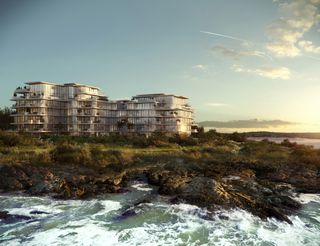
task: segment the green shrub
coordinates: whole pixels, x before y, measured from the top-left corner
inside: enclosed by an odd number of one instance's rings
[[[226,137],[227,139],[237,142],[245,142],[246,140],[246,139],[245,135],[237,132],[235,132],[231,134],[227,134]]]
[[[13,133],[11,133],[0,131],[0,143],[5,146],[10,147],[16,146],[22,143],[22,137],[20,135]]]
[[[109,164],[109,155],[108,151],[104,150],[102,146],[98,145],[94,145],[90,147],[91,159],[91,164],[95,165],[104,166],[108,164]]]
[[[56,162],[62,164],[86,164],[90,163],[91,159],[91,153],[89,147],[86,145],[77,145],[66,142],[63,143],[55,146],[53,150],[51,152],[51,158]]]
[[[290,157],[290,161],[299,165],[311,165],[315,167],[320,168],[320,149],[315,149],[311,146],[299,145],[295,145],[292,149],[292,151]]]

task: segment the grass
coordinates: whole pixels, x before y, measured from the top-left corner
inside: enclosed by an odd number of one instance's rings
[[[183,158],[185,162],[206,163],[213,163],[221,165],[228,165],[237,167],[239,162],[243,168],[268,169],[276,170],[284,167],[298,167],[305,166],[320,171],[320,150],[305,146],[292,143],[285,141],[281,144],[265,141],[258,142],[244,139],[235,134],[231,135],[224,135],[214,132],[202,133],[196,136],[186,137],[175,136],[172,138],[158,134],[148,139],[142,136],[119,136],[100,137],[70,137],[66,136],[56,137],[46,137],[41,139],[30,136],[0,132],[0,164],[17,164],[50,165],[59,164],[64,165],[71,164],[102,167],[110,165],[129,165],[133,163],[154,162],[158,160],[165,160],[169,162],[178,158]]]

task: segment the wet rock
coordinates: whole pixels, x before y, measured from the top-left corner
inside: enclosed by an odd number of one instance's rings
[[[32,184],[31,180],[25,172],[21,166],[11,166],[5,165],[1,167],[0,172],[0,188],[7,191],[21,190],[29,188]]]
[[[225,215],[222,215],[222,214],[218,216],[219,219],[224,220],[229,220],[229,217]]]
[[[131,209],[128,209],[122,213],[118,216],[117,216],[113,219],[116,221],[120,221],[125,220],[129,218],[137,215],[137,214],[133,208],[129,208]]]
[[[50,214],[50,213],[42,211],[34,210],[30,212],[30,214],[35,215],[46,214]]]
[[[33,218],[27,216],[21,215],[16,215],[10,214],[6,211],[0,211],[0,222],[7,223],[7,224],[12,223],[14,223],[25,220],[29,220]]]
[[[83,198],[85,195],[86,197],[87,191],[85,187],[78,187],[76,191],[76,194],[77,198]]]
[[[221,204],[227,205],[229,201],[230,196],[221,184],[221,183],[211,178],[207,177],[195,177],[187,185],[182,188],[180,193],[178,197],[183,199],[190,203],[204,207],[208,206],[210,208],[215,206],[213,205],[223,205]]]
[[[83,199],[100,194],[121,192],[126,191],[125,185],[132,179],[138,179],[144,181],[146,175],[149,183],[159,187],[158,192],[162,195],[169,195],[172,203],[186,202],[207,209],[212,212],[221,209],[240,208],[248,211],[264,219],[271,217],[290,223],[288,215],[292,214],[302,206],[290,197],[294,188],[298,191],[309,192],[320,192],[320,178],[317,170],[309,168],[280,168],[277,172],[266,170],[256,163],[218,163],[207,160],[187,161],[183,159],[171,159],[161,162],[154,156],[149,166],[144,164],[140,161],[141,166],[123,166],[117,169],[109,167],[100,168],[66,165],[39,166],[23,165],[0,165],[0,190],[4,192],[13,191],[23,191],[29,194],[36,195],[48,194],[61,199]],[[138,210],[128,209],[121,214],[119,219],[134,216]],[[135,202],[134,207],[150,202],[149,197],[144,200]]]
[[[71,166],[57,166],[36,167],[27,164],[23,165],[2,165],[0,173],[0,189],[2,192],[19,191],[24,191],[29,194],[34,195],[44,195],[49,194],[56,198],[63,199],[77,198],[82,199],[105,193],[114,193],[121,192],[123,187],[123,177],[127,174],[123,172],[118,173],[110,170],[99,171],[95,172],[92,168]]]
[[[172,202],[177,203],[182,201],[202,207],[206,207],[210,211],[214,211],[218,208],[228,209],[237,207],[248,211],[260,217],[265,219],[269,217],[273,217],[279,220],[291,223],[287,216],[287,215],[300,208],[300,204],[292,199],[288,195],[283,195],[277,191],[274,184],[270,183],[265,183],[266,186],[259,184],[255,179],[253,175],[246,175],[242,176],[233,176],[239,178],[226,178],[219,181],[209,177],[196,177],[192,178],[188,177],[186,182],[182,182],[177,193],[176,184],[167,179],[159,183],[168,189],[167,186],[173,185],[171,192],[172,191],[176,191],[176,197],[172,199]],[[183,178],[181,177],[175,179],[179,181]]]

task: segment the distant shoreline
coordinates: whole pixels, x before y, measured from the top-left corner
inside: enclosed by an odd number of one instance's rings
[[[299,138],[316,139],[320,139],[320,133],[318,132],[313,132],[315,133],[310,132],[300,133],[295,133],[277,132],[268,132],[264,131],[266,132],[245,132],[240,134],[244,134],[247,137],[263,137],[282,138]]]
[[[243,135],[246,137],[263,137],[284,138],[299,138],[316,139],[320,139],[320,132],[284,132],[278,131],[280,132],[270,131],[247,131],[241,128],[237,129],[238,128],[226,129],[217,128],[209,127],[204,127],[205,131],[214,130],[215,130],[220,133],[229,134],[234,132],[238,132],[238,133]]]

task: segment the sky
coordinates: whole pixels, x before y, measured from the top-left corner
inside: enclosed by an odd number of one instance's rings
[[[258,119],[263,120],[278,120],[294,123],[295,131],[320,131],[320,0],[195,0],[124,0],[118,1],[100,0],[55,0],[0,0],[0,106],[11,106],[10,98],[15,88],[28,81],[49,81],[58,83],[75,82],[99,86],[110,99],[130,98],[136,94],[164,92],[187,96],[195,110],[195,118],[197,122],[206,120],[221,121]]]

